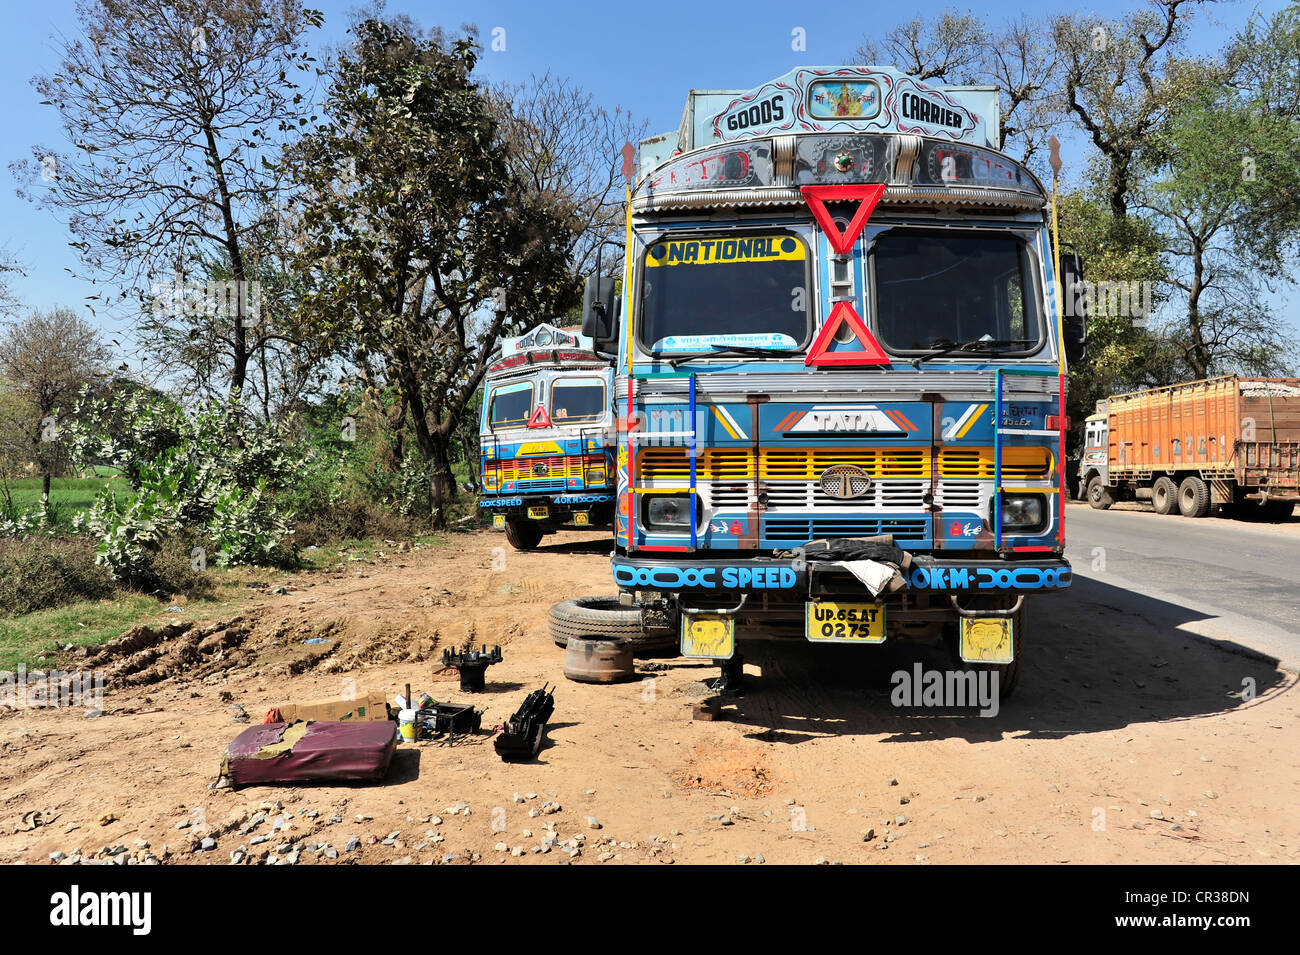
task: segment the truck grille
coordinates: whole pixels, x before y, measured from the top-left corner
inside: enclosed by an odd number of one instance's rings
[[[824,470],[837,465],[856,465],[874,479],[929,479],[935,466],[940,477],[991,480],[994,475],[994,459],[992,447],[951,447],[934,448],[762,448],[759,452],[759,476],[766,481],[796,480],[817,481]],[[754,479],[754,452],[743,447],[704,450],[696,460],[696,481],[741,482]],[[635,465],[638,481],[689,481],[691,464],[685,448],[643,448],[637,452]],[[1047,480],[1053,469],[1052,451],[1044,446],[1003,448],[1003,477],[1012,480]]]
[[[566,478],[584,478],[584,459],[587,472],[593,469],[606,470],[604,457],[600,455],[570,455],[512,458],[484,461],[484,481],[490,486],[497,486],[494,481],[505,482],[511,481],[532,482],[543,479],[540,483],[546,483],[546,479],[560,480],[559,487],[564,487]]]
[[[924,447],[901,449],[761,449],[759,470],[769,512],[832,508],[848,513],[889,509],[922,510],[931,485],[932,468],[937,468],[935,503],[942,507],[977,511],[991,492],[994,469],[993,448]],[[753,451],[748,449],[708,449],[697,458],[696,483],[704,505],[716,509],[747,509],[754,506]],[[681,488],[689,486],[690,468],[685,448],[649,448],[637,452],[636,475],[638,487]],[[1002,475],[1004,481],[1046,481],[1052,476],[1053,452],[1044,447],[1004,448]],[[856,465],[871,475],[872,485],[862,498],[839,501],[824,494],[819,479],[825,469],[840,464]]]

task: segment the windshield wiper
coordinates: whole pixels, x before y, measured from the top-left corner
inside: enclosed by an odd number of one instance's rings
[[[709,352],[694,353],[666,360],[674,368],[683,363],[705,357],[739,357],[762,356],[791,357],[799,356],[802,352],[795,350],[766,348],[758,346],[712,346],[713,350]]]
[[[1000,348],[1033,344],[1036,340],[1021,339],[1015,340],[995,340],[986,337],[963,343],[949,343],[925,354],[911,359],[910,363],[916,368],[920,367],[922,363],[931,359],[945,356],[960,351],[971,353],[991,353]]]

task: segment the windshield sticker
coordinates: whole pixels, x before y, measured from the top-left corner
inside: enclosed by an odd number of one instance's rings
[[[769,334],[730,334],[671,336],[658,340],[652,347],[652,351],[704,351],[714,348],[751,348],[794,349],[798,343],[790,336],[780,333]]]
[[[651,247],[645,263],[648,268],[681,265],[698,265],[737,262],[755,262],[793,260],[802,260],[806,257],[801,243],[790,235],[749,237],[736,239],[707,239],[660,242]]]

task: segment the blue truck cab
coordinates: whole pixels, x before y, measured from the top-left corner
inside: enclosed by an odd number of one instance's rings
[[[1004,695],[1014,687],[1027,634],[1025,599],[1058,592],[1070,584],[1063,529],[1066,361],[1082,357],[1085,318],[1063,313],[1047,192],[1031,171],[1000,152],[996,89],[932,87],[887,67],[799,68],[752,90],[691,91],[680,129],[643,142],[628,210],[626,263],[617,300],[613,278],[591,277],[584,326],[600,350],[618,353],[614,383],[619,431],[613,572],[623,605],[640,608],[644,628],[675,632],[684,656],[738,661],[737,642],[754,636],[861,644],[944,638],[961,668],[995,670]],[[1066,258],[1065,279],[1079,270],[1078,258]]]

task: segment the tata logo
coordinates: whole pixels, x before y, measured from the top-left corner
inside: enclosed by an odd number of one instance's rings
[[[849,500],[859,498],[868,493],[871,487],[871,479],[862,468],[851,465],[838,465],[827,469],[820,475],[820,482],[823,493],[832,498],[839,500]]]
[[[830,406],[815,406],[787,427],[787,433],[846,433],[904,435],[909,431],[896,417],[874,405],[834,405]]]
[[[545,463],[540,462],[533,465],[532,469],[534,476],[545,476],[549,474],[549,466]]]

